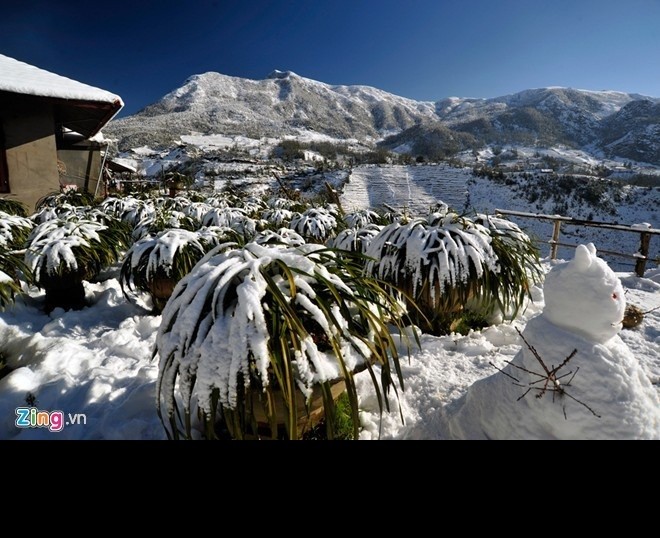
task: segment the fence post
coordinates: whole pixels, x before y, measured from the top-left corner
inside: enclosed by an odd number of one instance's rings
[[[557,255],[558,247],[559,234],[560,234],[561,220],[555,220],[553,226],[553,231],[550,258],[555,261]]]
[[[635,272],[637,276],[642,277],[644,276],[646,264],[649,253],[651,234],[647,232],[641,232],[640,236],[640,245],[639,254],[643,257],[639,257],[636,262],[635,268]]]

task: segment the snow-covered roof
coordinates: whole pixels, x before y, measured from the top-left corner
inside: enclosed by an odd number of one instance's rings
[[[137,172],[137,168],[134,165],[134,161],[127,159],[118,158],[115,158],[108,160],[108,166],[111,170],[119,172],[131,172],[133,173]]]
[[[86,136],[94,136],[124,105],[121,97],[105,90],[88,85],[50,72],[0,54],[0,91],[15,94],[48,98],[58,100],[61,104],[56,111],[56,119],[65,126]],[[93,103],[94,107],[89,107],[88,103]],[[79,106],[82,101],[86,106]]]
[[[14,93],[63,99],[101,102],[113,104],[117,103],[123,106],[123,102],[119,96],[106,91],[50,72],[0,54],[0,90]]]

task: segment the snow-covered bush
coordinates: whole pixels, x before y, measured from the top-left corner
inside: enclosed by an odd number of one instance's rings
[[[232,223],[246,219],[248,216],[246,211],[240,208],[232,207],[214,207],[204,215],[202,219],[202,224],[205,226],[214,226],[231,227]]]
[[[358,229],[364,228],[372,224],[383,225],[388,224],[387,219],[374,211],[369,209],[361,209],[345,215],[343,217],[344,222],[349,228]]]
[[[213,228],[205,228],[196,232],[180,229],[171,229],[163,231],[154,236],[147,236],[134,243],[125,255],[120,272],[120,284],[127,299],[139,305],[141,301],[140,292],[150,295],[154,313],[160,312],[172,293],[176,284],[185,276],[206,253],[219,244],[229,242],[236,236],[231,229]]]
[[[498,260],[498,272],[488,280],[488,293],[481,298],[482,302],[476,305],[480,310],[487,313],[495,311],[505,317],[515,317],[529,295],[530,289],[530,284],[540,282],[544,276],[540,264],[538,248],[528,235],[519,228],[515,223],[503,218],[480,214],[475,217],[474,222],[485,226],[489,231],[491,238],[491,246]],[[474,308],[474,304],[467,307]]]
[[[77,206],[64,202],[57,205],[44,205],[29,217],[36,223],[41,224],[49,220],[60,219],[66,220],[70,218],[84,219],[91,206]]]
[[[292,247],[300,246],[306,243],[303,237],[296,232],[288,228],[281,228],[277,231],[269,230],[265,230],[257,234],[254,239],[254,242],[261,245],[284,245]]]
[[[303,211],[307,208],[302,207],[301,202],[292,200],[288,198],[276,197],[272,197],[267,200],[266,204],[268,208],[275,209],[284,209],[292,211]]]
[[[30,281],[31,273],[20,257],[0,244],[0,311],[13,303],[15,295],[22,292],[19,277],[23,280]]]
[[[358,229],[354,228],[348,228],[338,233],[336,237],[329,239],[327,243],[328,247],[355,252],[365,253],[373,240],[380,232],[383,227],[376,224],[369,224]]]
[[[60,192],[54,192],[44,196],[37,201],[35,208],[37,212],[46,207],[56,207],[62,205],[67,205],[80,207],[83,206],[90,206],[94,205],[94,194],[89,192],[79,191],[78,190],[69,188],[70,189],[65,189]]]
[[[34,226],[34,222],[26,217],[10,214],[0,211],[0,247],[13,248],[22,248]]]
[[[295,214],[291,220],[290,227],[310,242],[323,243],[336,233],[338,225],[336,215],[332,210],[325,208],[311,208],[300,214]]]
[[[345,382],[356,430],[358,423],[358,405],[353,375],[354,371],[380,365],[380,381],[386,390],[393,382],[392,369],[399,371],[397,349],[387,323],[398,323],[402,311],[390,294],[373,279],[364,276],[361,262],[345,253],[340,256],[320,245],[307,244],[294,247],[283,245],[262,245],[252,242],[239,249],[212,251],[180,282],[164,309],[154,351],[161,361],[158,383],[159,413],[171,437],[192,436],[194,418],[201,414],[205,436],[215,438],[219,427],[227,428],[235,439],[261,435],[258,427],[270,427],[270,435],[277,436],[277,422],[284,424],[286,437],[297,438],[310,426],[307,416],[301,416],[296,400],[298,395],[309,403],[313,395],[321,393],[325,415],[331,419],[335,405],[332,387],[337,382]],[[372,375],[380,402],[381,394],[376,378]],[[257,417],[261,414],[267,418],[260,425]],[[279,412],[277,401],[283,401]],[[325,423],[331,429],[332,419]]]
[[[105,213],[110,214],[118,218],[121,218],[122,214],[128,209],[138,205],[138,200],[132,196],[109,196],[102,201],[99,206]]]
[[[289,224],[294,216],[294,212],[290,210],[282,208],[269,208],[264,210],[262,214],[263,219],[276,226],[284,226]]]
[[[0,211],[1,211],[7,214],[23,217],[29,217],[27,206],[18,200],[5,198],[0,197]]]
[[[46,290],[46,311],[58,306],[69,308],[84,306],[84,289],[82,281],[95,277],[101,269],[117,261],[122,251],[128,247],[129,237],[124,228],[86,220],[72,220],[53,219],[45,222],[34,228],[28,239],[28,246],[25,256],[25,262],[33,274],[35,283]]]
[[[242,236],[248,242],[257,232],[264,227],[264,223],[249,217],[247,211],[241,208],[231,207],[225,207],[223,208],[212,208],[203,218],[201,223],[205,226],[212,226],[227,227],[232,229]]]
[[[445,333],[451,330],[451,323],[461,316],[467,304],[472,305],[473,314],[479,314],[485,322],[496,306],[505,315],[517,310],[522,304],[529,289],[529,276],[539,274],[537,253],[531,242],[515,225],[505,226],[503,219],[482,219],[487,226],[453,213],[432,213],[426,218],[415,218],[405,224],[394,223],[387,226],[373,239],[366,253],[371,259],[367,265],[367,272],[394,284],[404,292],[412,306],[411,314],[425,331],[437,334]]]
[[[212,209],[211,205],[205,202],[192,202],[183,209],[183,213],[201,223],[204,216]]]
[[[185,213],[186,208],[192,203],[190,199],[184,196],[177,196],[173,197],[158,197],[153,199],[153,203],[155,207],[160,208],[172,210]]]
[[[152,200],[144,199],[131,198],[129,202],[124,206],[120,216],[120,219],[124,222],[133,227],[150,215],[152,215],[156,212],[156,208]]]
[[[239,206],[252,218],[257,218],[267,207],[267,205],[261,198],[253,196],[249,196],[240,202]]]
[[[132,232],[132,238],[136,241],[144,237],[150,236],[169,229],[180,229],[193,231],[199,228],[199,221],[191,217],[180,211],[164,208],[157,208],[153,213],[149,213],[136,224]]]

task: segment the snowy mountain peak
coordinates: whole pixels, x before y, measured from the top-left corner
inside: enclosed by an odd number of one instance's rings
[[[205,134],[245,135],[253,137],[292,135],[312,130],[335,138],[352,139],[377,139],[392,132],[399,132],[420,122],[437,120],[433,103],[424,103],[401,97],[367,86],[333,86],[300,76],[290,71],[275,70],[266,79],[256,80],[233,77],[211,72],[189,77],[183,85],[134,115],[115,122],[105,131],[120,138],[120,146],[126,148],[147,145],[157,146],[169,145],[175,140],[194,131]]]
[[[288,71],[282,71],[275,69],[265,78],[270,79],[283,79],[293,77],[303,78],[301,77],[300,77],[295,73],[291,71],[287,70]]]

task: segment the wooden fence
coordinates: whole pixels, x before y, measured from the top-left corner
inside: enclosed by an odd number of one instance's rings
[[[558,246],[576,248],[577,245],[560,242],[561,224],[568,224],[576,226],[594,227],[613,230],[620,232],[635,233],[640,235],[639,251],[635,253],[622,253],[598,249],[600,252],[611,255],[635,260],[635,273],[639,276],[644,276],[646,265],[649,260],[650,244],[652,235],[660,235],[660,229],[656,229],[639,225],[628,226],[611,223],[576,219],[559,215],[549,215],[530,213],[510,210],[496,209],[496,214],[541,220],[553,221],[553,229],[552,238],[544,243],[550,244],[550,259],[556,259]]]

